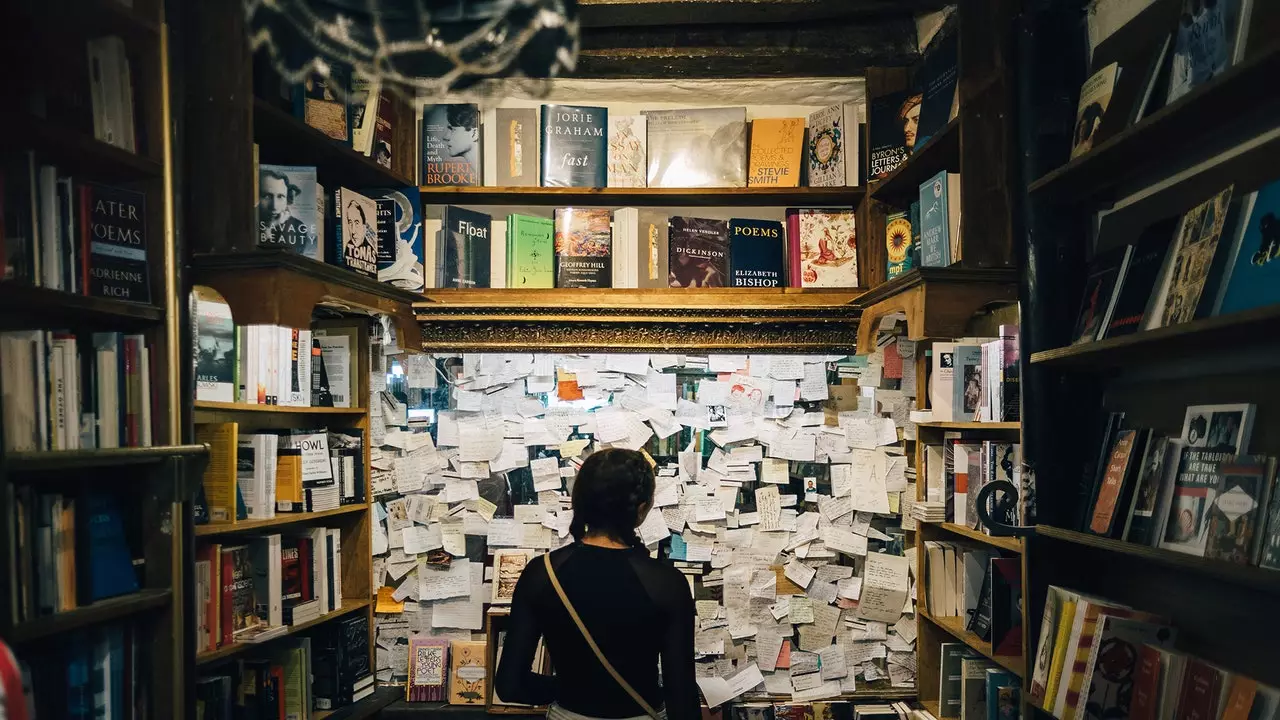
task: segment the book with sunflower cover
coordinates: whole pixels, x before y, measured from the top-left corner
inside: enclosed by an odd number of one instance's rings
[[[913,238],[913,227],[907,212],[900,212],[887,216],[886,221],[887,279],[891,280],[911,270],[914,266],[912,254]]]

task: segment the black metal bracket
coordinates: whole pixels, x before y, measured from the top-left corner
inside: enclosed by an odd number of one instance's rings
[[[1023,526],[1012,524],[1011,520],[1015,522],[1017,517],[1018,489],[1014,484],[1006,480],[994,480],[983,485],[977,496],[977,511],[982,525],[989,530],[992,536],[1001,537],[1023,537],[1035,534],[1034,526]]]

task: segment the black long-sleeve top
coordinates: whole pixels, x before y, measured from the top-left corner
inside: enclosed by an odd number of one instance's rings
[[[655,710],[665,706],[668,720],[697,720],[700,716],[700,701],[695,680],[693,648],[695,609],[687,582],[676,568],[632,549],[614,549],[576,543],[550,553],[554,569],[562,587],[608,661]],[[592,717],[617,718],[644,715],[643,709],[626,693],[601,665],[562,604],[551,582],[541,557],[529,562],[516,586],[506,639],[495,681],[498,694],[504,701],[541,705],[555,702],[568,710]],[[555,673],[554,677],[533,673],[531,666],[539,638],[544,637]],[[661,661],[662,684],[659,688],[659,657]]]

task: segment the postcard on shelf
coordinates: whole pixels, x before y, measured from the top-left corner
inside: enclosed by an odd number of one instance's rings
[[[510,604],[514,595],[516,585],[523,571],[534,555],[534,551],[529,549],[495,549],[493,558],[494,578],[492,584],[491,604]]]
[[[421,130],[421,152],[422,184],[429,187],[450,186],[476,186],[482,184],[481,156],[482,140],[478,105],[473,104],[437,104],[423,106]]]
[[[646,173],[647,150],[646,117],[642,115],[613,115],[608,118],[608,166],[607,177],[608,187],[642,188],[647,186]]]
[[[539,155],[538,110],[533,108],[497,108],[496,113],[496,152],[497,174],[496,185],[500,187],[528,187],[539,185],[538,162]]]
[[[339,63],[329,64],[329,73],[327,77],[316,73],[310,73],[304,81],[293,88],[294,114],[309,126],[318,130],[333,140],[349,144],[351,140],[348,105],[344,99],[349,95],[351,79],[349,67]]]
[[[648,151],[647,186],[657,188],[730,187],[746,187],[747,157],[746,107],[649,111],[644,113],[647,119]]]
[[[545,187],[573,187],[596,188],[607,186],[607,142],[608,108],[564,105],[541,105],[541,184]]]

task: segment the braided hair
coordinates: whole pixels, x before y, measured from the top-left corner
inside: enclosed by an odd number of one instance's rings
[[[573,517],[569,529],[575,540],[582,541],[588,532],[599,532],[618,542],[626,543],[638,549],[644,549],[644,545],[635,528],[641,507],[652,504],[655,490],[655,479],[652,467],[641,452],[620,448],[611,448],[595,452],[586,459],[575,480],[572,495]]]

